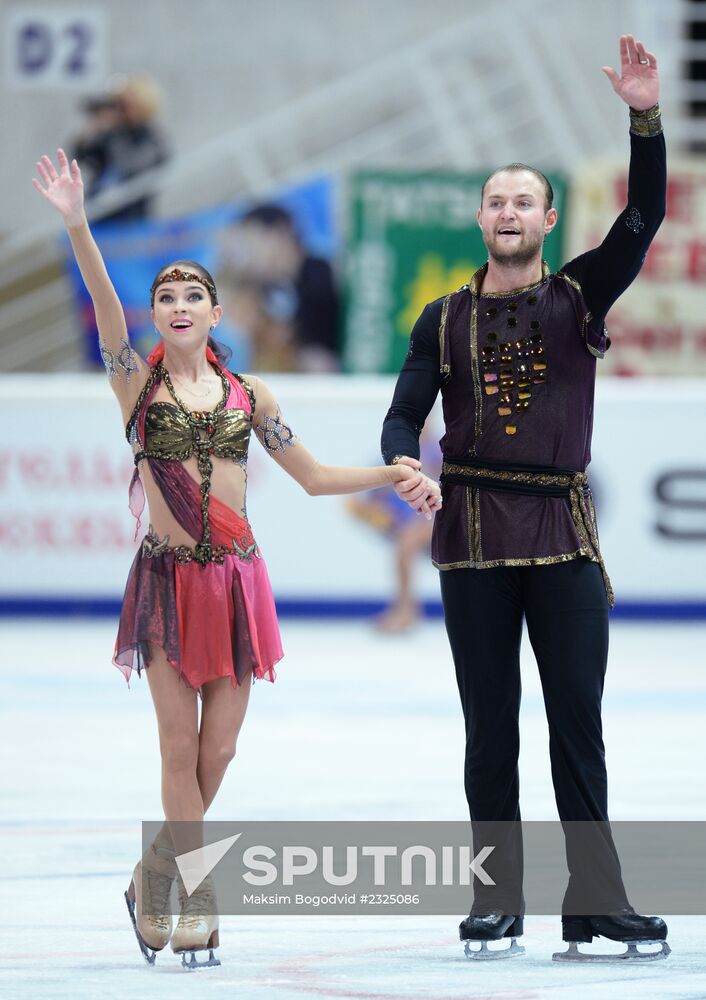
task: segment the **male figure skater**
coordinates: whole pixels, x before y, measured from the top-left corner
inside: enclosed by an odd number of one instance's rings
[[[443,607],[466,725],[465,786],[472,821],[520,821],[518,778],[520,680],[519,653],[523,617],[537,659],[549,725],[553,782],[560,820],[607,822],[607,785],[601,722],[601,701],[608,646],[608,613],[614,597],[599,549],[595,515],[585,472],[590,459],[596,362],[611,345],[603,324],[607,311],[636,276],[664,215],[666,180],[665,149],[658,103],[659,82],[656,58],[629,34],[620,39],[621,74],[603,67],[617,95],[629,106],[631,151],[627,205],[600,246],[572,260],[554,275],[542,260],[542,244],[557,222],[551,185],[541,172],[520,163],[498,169],[485,181],[477,216],[489,258],[464,287],[426,306],[412,332],[410,346],[382,432],[384,461],[418,465],[418,435],[440,389],[443,397],[443,509],[437,513],[431,554],[440,573]],[[665,941],[667,929],[662,919],[637,915],[628,904],[609,830],[595,858],[610,907],[600,917],[576,915],[587,863],[566,839],[571,878],[563,906],[563,936],[576,956],[575,944],[599,935],[630,943],[629,957],[640,957],[634,941]],[[505,893],[497,886],[492,896],[478,884],[471,914],[460,926],[461,939],[484,942],[476,953],[488,958],[485,942],[508,936],[516,953],[515,938],[522,933],[521,838],[518,831],[495,853],[514,874]]]

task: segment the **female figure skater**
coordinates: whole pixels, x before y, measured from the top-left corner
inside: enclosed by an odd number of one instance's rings
[[[103,358],[137,464],[130,489],[130,507],[138,519],[147,497],[150,516],[149,529],[129,571],[113,661],[129,679],[131,669],[146,670],[157,717],[162,765],[162,799],[166,822],[134,870],[126,899],[140,947],[149,964],[169,941],[186,967],[217,964],[218,926],[213,885],[209,876],[189,895],[178,879],[180,917],[173,931],[169,897],[177,872],[175,855],[200,845],[182,842],[185,829],[199,828],[232,759],[247,705],[252,677],[274,679],[274,666],[283,654],[269,579],[246,515],[247,452],[252,428],[266,451],[311,495],[342,494],[406,482],[408,503],[429,518],[441,503],[437,485],[407,465],[355,468],[321,466],[288,427],[271,392],[259,378],[229,373],[225,357],[210,335],[223,315],[211,275],[194,261],[171,262],[157,274],[151,290],[152,316],[161,341],[145,361],[130,346],[124,313],[86,220],[80,169],[59,149],[58,170],[46,155],[37,164],[41,181],[33,179],[34,186],[63,217],[82,276],[94,304]],[[209,948],[207,961],[197,961],[193,952]],[[203,698],[199,725],[196,694]]]

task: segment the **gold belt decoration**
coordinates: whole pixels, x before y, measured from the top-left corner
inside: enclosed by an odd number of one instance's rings
[[[460,477],[476,488],[492,489],[493,485],[514,484],[519,487],[516,492],[523,494],[522,486],[530,487],[526,494],[546,495],[543,490],[559,489],[563,491],[560,495],[568,497],[573,521],[581,542],[581,548],[591,560],[597,562],[601,570],[610,608],[615,607],[615,595],[600,550],[596,528],[586,500],[586,490],[589,478],[585,472],[569,473],[553,473],[509,470],[461,465],[451,462],[443,462],[442,476]]]
[[[253,557],[262,558],[254,539],[240,539],[232,538],[232,547],[220,545],[216,546],[199,542],[193,548],[186,545],[170,546],[169,534],[160,540],[150,525],[142,543],[142,554],[147,558],[156,558],[169,553],[174,553],[177,562],[184,564],[194,561],[203,567],[210,563],[223,564],[227,555],[234,555],[245,562],[251,562]]]

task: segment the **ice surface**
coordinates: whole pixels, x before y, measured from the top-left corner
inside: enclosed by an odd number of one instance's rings
[[[550,956],[561,947],[559,918],[527,917],[524,956],[501,963],[471,963],[463,955],[454,917],[223,917],[221,924],[221,967],[187,975],[167,948],[149,969],[138,952],[122,896],[140,849],[140,821],[161,816],[157,735],[147,684],[135,677],[130,690],[110,661],[115,623],[0,622],[3,768],[0,821],[2,896],[0,911],[0,998],[26,998],[223,997],[284,1000],[305,996],[353,998],[455,1000],[462,998],[608,1000],[706,998],[705,918],[669,916],[671,958],[642,966],[560,966]],[[466,819],[462,780],[463,727],[443,625],[430,622],[404,638],[379,637],[365,624],[282,623],[286,655],[276,684],[257,683],[236,756],[209,819]],[[705,819],[703,767],[706,712],[706,625],[613,625],[604,708],[612,819]],[[524,642],[521,774],[523,818],[555,819],[544,715],[536,669]]]

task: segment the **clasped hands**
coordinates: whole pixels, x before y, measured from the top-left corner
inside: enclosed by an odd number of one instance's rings
[[[428,477],[421,472],[421,463],[416,459],[406,456],[401,456],[396,463],[398,467],[405,466],[416,473],[394,483],[394,488],[398,496],[412,507],[419,514],[423,514],[427,520],[431,520],[432,513],[441,509],[442,503],[441,491],[438,483]]]

